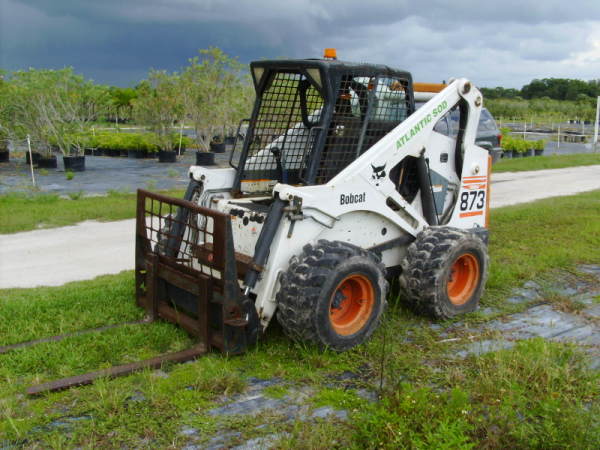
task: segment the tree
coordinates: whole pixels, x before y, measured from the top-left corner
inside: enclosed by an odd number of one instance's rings
[[[59,70],[32,70],[15,72],[10,76],[11,94],[11,106],[13,115],[12,128],[14,136],[22,138],[29,134],[40,147],[41,151],[49,151],[54,144],[65,155],[82,151],[84,135],[88,128],[89,122],[94,121],[106,106],[108,97],[108,90],[74,73],[72,67]]]
[[[133,100],[137,98],[138,92],[132,88],[127,88],[111,87],[109,91],[111,98],[111,104],[114,109],[116,121],[118,122],[119,118],[124,119],[128,119],[132,117],[133,104]]]
[[[7,148],[12,126],[12,120],[14,115],[12,110],[11,87],[9,83],[5,80],[6,72],[1,70],[0,71],[0,149]]]
[[[177,73],[170,74],[165,71],[151,70],[148,79],[140,83],[137,89],[137,98],[132,100],[133,108],[133,113],[137,120],[146,125],[150,131],[154,132],[156,137],[156,143],[161,150],[170,151],[174,150],[174,142],[172,138],[172,129],[177,122],[183,119],[184,111],[180,86],[180,77]]]
[[[218,48],[212,47],[199,51],[201,58],[197,56],[189,60],[189,64],[183,71],[181,75],[181,90],[186,117],[190,119],[195,129],[197,143],[199,148],[208,151],[210,140],[215,134],[220,134],[225,127],[230,127],[237,124],[248,112],[253,99],[253,91],[247,75],[243,71],[244,66],[235,59],[230,57]]]
[[[556,100],[576,100],[580,94],[595,98],[596,96],[600,95],[599,84],[599,80],[594,80],[586,81],[574,79],[546,78],[541,80],[535,79],[530,83],[524,86],[521,90],[522,96],[527,99],[538,98],[546,96]]]

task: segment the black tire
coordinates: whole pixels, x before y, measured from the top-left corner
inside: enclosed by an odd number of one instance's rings
[[[440,319],[447,319],[476,309],[485,286],[489,270],[489,259],[485,243],[473,233],[450,227],[430,227],[421,232],[407,250],[407,254],[402,263],[402,273],[400,277],[400,284],[409,305],[418,311]]]
[[[292,257],[288,269],[281,278],[281,288],[277,295],[278,309],[277,318],[285,333],[294,340],[314,343],[321,347],[328,347],[338,351],[347,350],[362,343],[369,338],[378,325],[386,304],[388,284],[385,278],[385,268],[374,254],[348,243],[336,241],[319,240],[316,245],[309,244],[304,247],[302,255]]]

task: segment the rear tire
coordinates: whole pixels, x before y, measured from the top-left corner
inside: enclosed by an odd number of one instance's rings
[[[347,350],[366,341],[376,328],[386,305],[388,286],[385,276],[385,268],[375,255],[361,248],[345,242],[320,240],[316,245],[305,245],[302,255],[291,257],[289,269],[282,275],[281,288],[277,296],[278,307],[277,318],[285,333],[294,340],[313,343],[339,351]]]
[[[449,227],[430,227],[421,232],[408,248],[406,256],[402,263],[402,273],[400,277],[400,284],[407,298],[408,303],[417,310],[439,319],[447,319],[476,309],[485,286],[489,269],[489,261],[486,244],[474,234],[467,231]]]

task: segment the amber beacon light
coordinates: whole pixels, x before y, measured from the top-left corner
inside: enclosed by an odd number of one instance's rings
[[[337,59],[337,53],[335,48],[325,48],[324,51],[324,58],[333,59]]]

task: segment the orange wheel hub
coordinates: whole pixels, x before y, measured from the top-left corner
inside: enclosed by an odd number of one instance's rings
[[[476,257],[470,253],[465,253],[458,257],[454,262],[451,268],[449,278],[447,284],[447,291],[449,300],[455,305],[463,305],[470,299],[477,287],[480,277],[480,266]]]
[[[364,327],[371,315],[374,307],[375,299],[375,290],[370,280],[365,276],[358,274],[352,274],[343,279],[335,289],[330,301],[330,321],[333,328],[337,334],[345,336],[351,335],[356,333]]]

